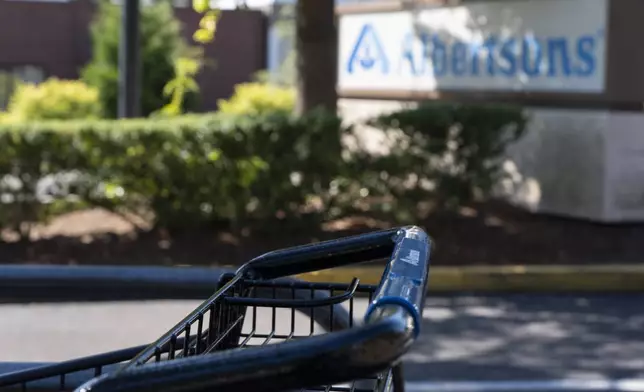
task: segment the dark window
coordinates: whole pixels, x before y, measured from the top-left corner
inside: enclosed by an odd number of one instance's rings
[[[4,67],[0,67],[0,110],[6,109],[10,98],[18,81],[37,84],[45,80],[45,72],[41,67],[32,65],[19,65],[21,66]]]

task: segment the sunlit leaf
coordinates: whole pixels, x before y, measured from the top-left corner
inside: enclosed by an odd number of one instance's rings
[[[214,149],[216,150],[212,150],[208,155],[208,160],[212,162],[218,161],[221,155],[221,151]]]
[[[193,39],[197,42],[204,44],[209,42],[213,40],[214,38],[214,33],[215,32],[204,29],[198,29],[193,35]]]
[[[200,21],[199,26],[204,29],[214,32],[216,31],[216,25],[219,19],[220,15],[220,10],[211,10],[204,15]]]
[[[193,0],[192,3],[193,8],[196,12],[201,13],[202,13],[206,12],[209,8],[209,0]]]

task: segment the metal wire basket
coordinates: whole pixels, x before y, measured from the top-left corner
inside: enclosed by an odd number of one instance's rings
[[[145,391],[277,391],[294,390],[317,391],[385,391],[402,389],[400,360],[413,344],[419,333],[428,273],[430,244],[429,237],[418,227],[406,227],[271,252],[248,262],[235,273],[224,275],[216,292],[155,342],[149,345],[69,362],[0,377],[0,386],[19,386],[21,390],[30,390],[30,382],[56,376],[61,390],[66,390],[69,373],[82,372],[88,381],[76,391],[116,392]],[[285,276],[382,258],[390,258],[379,285],[360,285],[356,278],[349,284],[314,283],[298,281]],[[360,295],[369,300],[366,310],[358,310],[355,300]],[[363,320],[354,320],[356,312],[364,315]]]

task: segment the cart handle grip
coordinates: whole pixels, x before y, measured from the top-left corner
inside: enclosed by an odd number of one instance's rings
[[[391,258],[384,271],[381,281],[367,310],[365,316],[367,322],[378,313],[382,312],[390,305],[396,305],[401,307],[413,318],[415,338],[420,332],[420,323],[421,323],[428,278],[431,246],[430,238],[422,229],[413,226],[399,229],[394,238],[395,246]]]

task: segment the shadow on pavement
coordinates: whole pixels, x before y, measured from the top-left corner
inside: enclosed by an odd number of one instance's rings
[[[410,380],[462,381],[471,380],[546,380],[568,378],[632,378],[644,376],[644,295],[605,295],[601,296],[547,295],[507,295],[487,297],[458,296],[427,299],[423,332],[416,348],[406,358],[406,377]]]

